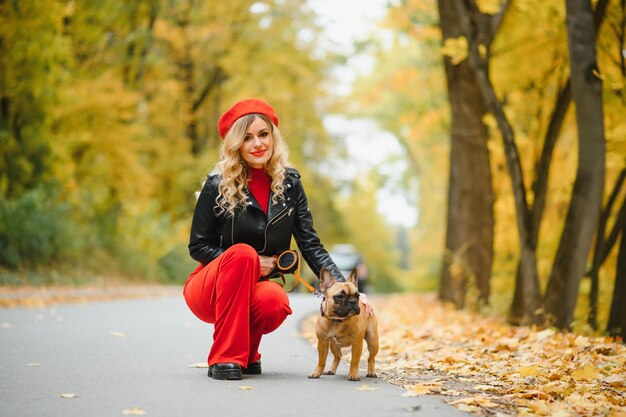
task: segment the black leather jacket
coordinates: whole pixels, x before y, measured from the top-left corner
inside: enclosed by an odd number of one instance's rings
[[[290,247],[291,237],[293,235],[304,260],[318,277],[322,268],[326,268],[340,281],[346,281],[321,243],[313,225],[313,221],[299,174],[295,169],[287,168],[284,182],[285,190],[281,199],[274,204],[271,200],[274,193],[270,193],[270,201],[267,216],[249,192],[246,206],[237,208],[233,217],[228,215],[217,205],[218,187],[221,176],[215,172],[209,174],[196,203],[191,229],[189,248],[190,255],[195,260],[206,265],[235,243],[245,243],[253,247],[260,255],[271,256],[276,255]]]

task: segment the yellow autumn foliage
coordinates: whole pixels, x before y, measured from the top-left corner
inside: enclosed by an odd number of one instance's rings
[[[457,38],[449,38],[445,39],[443,44],[442,51],[442,55],[450,57],[451,61],[453,65],[457,65],[463,61],[468,58],[468,46],[467,39],[462,36]]]

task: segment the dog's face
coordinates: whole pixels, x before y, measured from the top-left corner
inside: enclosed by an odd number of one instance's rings
[[[359,299],[359,294],[357,288],[358,277],[355,269],[351,272],[350,276],[346,282],[337,282],[332,274],[327,269],[322,269],[320,276],[321,281],[320,286],[320,291],[325,294],[326,299],[323,304],[322,311],[325,317],[332,317],[345,318],[351,316],[360,314]]]

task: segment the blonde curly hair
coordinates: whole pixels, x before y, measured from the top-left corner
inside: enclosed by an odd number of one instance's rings
[[[247,199],[246,189],[248,178],[248,166],[241,156],[239,151],[249,127],[257,117],[265,121],[269,128],[273,144],[273,152],[264,168],[271,179],[272,202],[275,203],[282,197],[284,190],[285,171],[288,166],[288,148],[279,130],[268,117],[262,114],[248,114],[237,119],[225,136],[220,149],[220,159],[215,168],[221,173],[221,179],[218,186],[219,194],[217,200],[217,205],[232,217],[237,206],[244,206]]]

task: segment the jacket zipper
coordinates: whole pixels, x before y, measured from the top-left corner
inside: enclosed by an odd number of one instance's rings
[[[283,217],[288,216],[293,212],[294,208],[292,207],[288,208],[290,209],[285,209],[282,211],[272,219],[271,220],[266,226],[266,230],[269,225],[277,222],[283,218]],[[287,211],[287,213],[284,212]]]
[[[267,245],[267,231],[269,226],[277,222],[283,218],[287,216],[291,215],[294,209],[295,208],[291,207],[288,209],[286,208],[278,214],[272,219],[268,222],[264,230],[264,246],[260,253],[264,252]]]

